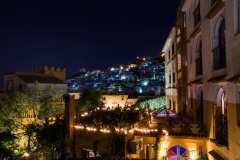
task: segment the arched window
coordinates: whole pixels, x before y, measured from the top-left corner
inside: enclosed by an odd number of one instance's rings
[[[196,64],[196,76],[202,75],[202,42],[201,38],[199,38],[197,43],[196,58],[195,60]]]
[[[201,1],[197,0],[195,2],[195,9],[193,13],[194,17],[194,26],[195,26],[199,23],[201,19],[200,10],[200,2]]]
[[[225,21],[221,16],[221,19],[220,17],[216,26],[215,37],[217,40],[218,38],[218,45],[213,50],[213,58],[214,68],[212,69],[216,70],[221,69],[226,67],[226,54],[225,37]]]
[[[218,93],[218,101],[216,109],[216,114],[215,125],[216,125],[215,130],[216,136],[215,134],[217,141],[218,139],[217,144],[220,145],[228,146],[228,122],[227,113],[226,98],[226,94],[223,90],[222,88],[221,88]]]

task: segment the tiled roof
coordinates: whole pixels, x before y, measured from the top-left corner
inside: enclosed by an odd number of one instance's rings
[[[45,76],[29,75],[17,75],[17,77],[18,77],[27,83],[35,83],[36,81],[40,83],[44,83],[55,84],[63,84],[63,81],[62,81],[55,77],[49,76]]]

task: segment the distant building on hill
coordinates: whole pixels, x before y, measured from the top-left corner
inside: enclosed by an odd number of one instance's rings
[[[44,88],[53,85],[54,89],[55,89],[64,94],[67,92],[66,76],[66,69],[59,69],[61,68],[54,69],[52,66],[49,70],[49,68],[45,66],[46,67],[34,68],[32,72],[17,72],[5,73],[4,76],[4,92],[13,92],[28,88],[32,86],[36,81]]]

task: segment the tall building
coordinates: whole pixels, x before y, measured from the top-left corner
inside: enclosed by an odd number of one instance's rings
[[[166,100],[166,106],[167,108],[176,112],[179,112],[179,108],[175,106],[178,106],[178,102],[177,85],[177,62],[176,45],[176,39],[175,41],[176,35],[176,30],[174,26],[171,30],[167,39],[162,50],[162,51],[165,56],[165,74]]]
[[[238,64],[240,61],[240,33],[240,0],[182,0],[177,11],[176,32],[176,43],[178,63],[177,72],[177,86],[178,104],[176,112],[180,114],[185,122],[198,124],[199,131],[206,131],[208,137],[200,143],[193,144],[196,146],[194,150],[196,156],[202,156],[202,153],[207,154],[209,159],[237,159],[240,157],[239,150],[240,139],[236,137],[240,134],[240,65]],[[166,74],[172,71],[172,68],[166,67]],[[181,140],[176,143],[182,147],[185,142],[181,144]],[[168,151],[173,146],[169,146],[165,149]],[[172,157],[167,152],[165,157]]]

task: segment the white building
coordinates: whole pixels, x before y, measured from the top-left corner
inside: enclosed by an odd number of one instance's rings
[[[165,78],[166,96],[166,106],[167,108],[172,110],[178,112],[178,108],[176,108],[178,100],[177,91],[177,56],[175,46],[176,48],[176,30],[174,26],[171,30],[162,50],[165,56]]]
[[[56,91],[63,94],[67,93],[66,74],[66,70],[64,69],[59,69],[61,68],[54,69],[52,66],[49,70],[46,66],[41,68],[37,68],[33,69],[33,72],[17,72],[5,73],[4,76],[4,92],[13,92],[28,88],[35,84],[35,82],[37,82],[42,86],[40,87],[45,88],[49,86],[53,86]]]
[[[194,119],[196,123],[200,123],[209,134],[209,138],[206,142],[206,148],[209,154],[209,159],[217,159],[221,156],[224,159],[237,159],[240,157],[239,150],[240,139],[236,137],[240,134],[240,67],[240,33],[240,0],[186,0],[181,10],[186,13],[185,22],[187,30],[186,35],[188,40],[187,47],[188,81],[188,104],[186,114]]]

